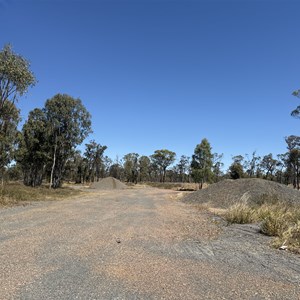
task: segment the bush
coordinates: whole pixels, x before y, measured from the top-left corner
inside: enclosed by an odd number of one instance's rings
[[[237,204],[231,207],[225,214],[226,220],[230,223],[236,223],[243,224],[257,222],[261,222],[260,229],[263,234],[276,237],[273,244],[277,248],[283,245],[287,246],[289,250],[300,253],[300,206],[296,205],[288,206],[282,203],[273,204],[275,203],[252,206],[243,203],[241,204]]]
[[[255,222],[255,210],[247,205],[243,203],[239,204],[234,205],[226,212],[225,217],[228,223],[232,223],[245,224]]]

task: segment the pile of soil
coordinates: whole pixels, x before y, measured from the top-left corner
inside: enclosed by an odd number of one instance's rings
[[[95,182],[91,184],[90,188],[94,189],[105,190],[115,190],[115,189],[119,190],[123,189],[127,189],[127,187],[125,184],[118,180],[112,177],[108,177],[103,179],[98,182]]]
[[[291,204],[300,204],[300,192],[282,184],[261,179],[252,178],[250,179],[242,179],[232,180],[228,179],[211,185],[205,189],[197,191],[186,196],[181,200],[190,203],[200,203],[198,204],[208,203],[214,207],[227,208],[237,203],[256,204],[270,203],[283,202]]]

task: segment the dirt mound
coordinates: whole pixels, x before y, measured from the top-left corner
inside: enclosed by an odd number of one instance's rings
[[[118,189],[118,190],[123,189],[127,189],[127,187],[125,184],[118,180],[112,177],[108,177],[103,179],[98,182],[95,182],[89,187],[93,189],[105,190],[109,190]]]
[[[280,201],[292,204],[300,204],[300,192],[284,185],[275,182],[259,179],[252,178],[250,179],[244,179],[232,180],[228,179],[211,185],[208,188],[194,192],[184,197],[182,201],[192,203],[208,203],[214,207],[226,208],[236,203],[261,204],[267,202],[271,203]]]

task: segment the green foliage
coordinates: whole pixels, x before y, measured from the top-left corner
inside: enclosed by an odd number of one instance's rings
[[[139,159],[138,163],[139,169],[139,174],[140,178],[138,179],[141,181],[145,181],[149,180],[150,172],[151,171],[150,166],[151,161],[150,160],[148,156],[141,156]]]
[[[2,112],[0,116],[0,173],[0,177],[3,176],[4,170],[6,166],[10,163],[13,158],[15,148],[17,140],[17,125],[19,121],[19,111],[12,102],[6,101],[2,108]]]
[[[86,159],[87,163],[88,174],[86,179],[85,180],[92,182],[94,182],[96,177],[97,182],[101,176],[101,172],[103,175],[102,167],[103,169],[103,156],[104,152],[107,148],[107,146],[101,146],[103,145],[97,143],[93,140],[91,140],[89,144],[85,144],[86,148],[84,155]]]
[[[192,176],[195,182],[199,183],[200,185],[200,189],[202,189],[203,183],[206,182],[211,182],[213,175],[212,169],[213,165],[213,156],[211,152],[212,148],[211,148],[210,144],[206,138],[204,138],[201,142],[201,143],[197,145],[194,151],[194,155],[192,157],[191,167],[192,171]]]
[[[22,133],[19,139],[19,148],[17,152],[16,158],[22,167],[24,175],[24,184],[33,187],[41,185],[45,168],[47,163],[50,159],[49,152],[51,145],[49,144],[48,127],[47,119],[44,111],[40,109],[35,109],[29,113],[28,119],[24,125],[23,124]]]
[[[190,157],[188,157],[184,155],[182,155],[177,165],[175,170],[178,170],[180,181],[183,182],[187,180],[188,179],[188,175],[190,168]]]
[[[166,149],[161,149],[163,150],[156,150],[153,155],[150,156],[153,163],[154,164],[158,166],[160,174],[160,182],[165,182],[166,171],[167,167],[171,165],[175,160],[176,156],[176,153]]]
[[[29,69],[29,63],[21,56],[14,53],[10,45],[6,45],[0,52],[0,154],[0,175],[3,175],[5,168],[13,158],[17,135],[17,126],[20,120],[19,112],[14,103],[21,96],[27,91],[28,87],[35,85],[35,77]]]
[[[241,163],[237,162],[234,162],[230,165],[229,170],[229,174],[231,179],[237,179],[242,178],[244,177],[244,173],[243,166],[242,167]]]
[[[91,130],[91,124],[90,115],[82,104],[79,99],[75,99],[67,95],[58,94],[46,102],[44,109],[35,109],[29,113],[28,121],[24,124],[19,144],[19,150],[17,155],[17,159],[22,166],[24,171],[24,182],[26,185],[35,186],[41,185],[45,168],[50,167],[51,180],[51,186],[55,188],[60,187],[62,183],[62,178],[67,162],[74,153],[76,146],[80,144]],[[95,145],[98,146],[95,160],[99,159],[99,155],[102,155],[101,151],[106,149],[100,147],[100,145]]]
[[[44,110],[47,120],[48,137],[49,137],[50,152],[52,159],[52,163],[50,185],[54,188],[60,187],[62,183],[62,177],[64,170],[65,164],[77,145],[81,144],[91,131],[91,116],[82,103],[80,99],[75,99],[68,95],[64,94],[58,94],[46,101]]]
[[[291,113],[292,116],[298,118],[299,118],[300,114],[300,106],[297,106],[296,109],[294,109]],[[293,92],[292,95],[296,97],[300,98],[300,90],[297,90]]]
[[[27,92],[28,87],[33,86],[36,82],[35,78],[33,74],[29,69],[30,65],[28,61],[21,56],[14,53],[10,45],[5,45],[0,54],[0,116],[1,116],[5,101],[13,102],[17,100],[19,96],[21,96]]]
[[[125,155],[123,159],[124,161],[124,174],[127,181],[128,182],[137,183],[138,177],[138,162],[139,154],[135,153],[129,153]]]

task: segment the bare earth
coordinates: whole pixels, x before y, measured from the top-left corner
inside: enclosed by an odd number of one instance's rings
[[[30,206],[0,209],[0,299],[170,299],[300,299],[300,256],[273,249],[268,246],[269,238],[259,234],[255,225],[236,225],[226,227],[219,218],[204,210],[178,201],[179,192],[149,188],[136,188],[134,189],[109,191],[87,190],[85,195],[71,200],[35,203]]]

